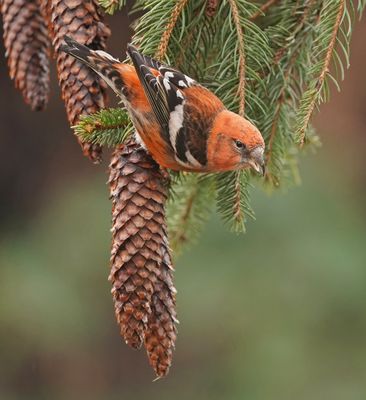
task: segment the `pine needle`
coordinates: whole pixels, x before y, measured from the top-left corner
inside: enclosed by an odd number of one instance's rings
[[[203,228],[212,210],[214,199],[214,177],[211,175],[185,174],[181,174],[176,182],[172,184],[172,194],[168,203],[167,209],[169,233],[170,243],[175,254],[179,254],[181,250],[195,242]]]
[[[245,69],[246,71],[245,64],[244,35],[242,26],[240,22],[240,17],[238,8],[235,0],[229,0],[231,8],[232,17],[235,24],[237,35],[238,42],[239,64],[239,83],[237,92],[240,98],[239,105],[239,112],[238,110],[239,115],[244,116],[245,108]]]
[[[266,160],[267,164],[266,187],[273,188],[282,187],[300,181],[297,166],[299,150],[296,142],[303,142],[306,134],[307,143],[316,147],[319,141],[309,124],[310,118],[318,103],[329,98],[329,82],[333,81],[338,87],[339,76],[342,80],[349,62],[349,41],[353,20],[346,8],[345,0],[269,0],[258,3],[247,0],[226,0],[218,1],[196,0],[137,0],[133,9],[141,13],[134,26],[135,32],[133,42],[147,55],[154,56],[175,67],[202,83],[216,94],[230,110],[244,115],[259,127],[266,142]],[[214,179],[215,184],[207,187],[212,199],[216,193],[217,209],[233,231],[243,231],[245,220],[254,215],[249,200],[249,187],[253,176],[247,171],[218,174]],[[200,198],[204,198],[195,179],[183,175],[173,183],[174,190],[179,196],[172,195],[170,209],[174,209],[173,204],[177,204],[175,218],[171,219],[171,234],[175,243],[182,243],[191,236],[191,222],[200,213],[205,214]],[[119,142],[125,138],[125,129],[118,126],[119,131],[101,131],[102,143]],[[359,0],[354,6],[360,14],[366,5],[366,0]],[[124,0],[100,0],[105,5],[119,4]],[[84,137],[96,141],[99,134],[96,129],[95,137],[84,131]],[[331,59],[335,64],[335,77],[329,74]]]
[[[105,11],[107,13],[112,15],[113,14],[118,10],[122,9],[126,4],[126,0],[98,0],[98,1],[100,5]]]
[[[280,0],[269,0],[261,6],[260,9],[250,16],[250,20],[254,20],[261,16],[263,16],[268,9],[273,5],[277,3]]]
[[[99,145],[113,147],[123,143],[130,135],[132,131],[132,126],[126,111],[120,108],[105,109],[93,114],[81,116],[79,123],[73,127],[75,133],[82,141]]]
[[[325,1],[323,8],[323,13],[321,14],[319,23],[321,23],[323,18],[326,21],[331,20],[333,16],[332,12],[334,6],[336,13],[334,18],[332,31],[328,35],[329,27],[329,23],[323,30],[325,38],[323,46],[324,50],[324,54],[320,61],[312,68],[319,71],[313,79],[311,85],[304,95],[302,101],[302,105],[300,108],[298,123],[296,129],[296,142],[302,145],[304,144],[306,129],[308,125],[315,106],[319,99],[324,82],[329,70],[331,60],[339,29],[342,22],[342,18],[344,14],[345,6],[345,0],[339,0],[336,8],[334,5],[334,1]]]
[[[163,59],[166,53],[169,43],[170,38],[172,34],[172,32],[182,11],[188,0],[179,0],[173,10],[171,15],[167,26],[166,29],[163,34],[160,42],[158,50],[155,57],[159,60]]]

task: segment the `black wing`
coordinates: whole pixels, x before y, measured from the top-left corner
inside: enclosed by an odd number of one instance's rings
[[[157,77],[153,75],[150,68],[153,68],[159,70],[166,67],[159,62],[149,57],[142,55],[134,46],[130,45],[128,47],[128,53],[133,62],[138,76],[141,82],[154,113],[164,132],[169,143],[172,144],[171,141],[169,129],[169,124],[172,112],[176,111],[176,107],[182,105],[184,102],[184,96],[180,89],[168,79],[162,76]]]
[[[128,53],[132,60],[138,75],[154,113],[163,130],[164,139],[175,152],[177,161],[187,165],[200,166],[203,162],[188,148],[186,119],[184,90],[192,86],[198,85],[196,81],[181,72],[162,64],[152,58],[142,55],[134,46],[128,45]],[[158,76],[153,75],[150,68],[156,69],[160,72]]]
[[[159,73],[160,71],[161,75],[168,79],[170,83],[174,84],[177,87],[184,90],[185,88],[194,86],[198,86],[198,83],[194,80],[188,76],[179,71],[169,67],[163,65],[159,68]]]

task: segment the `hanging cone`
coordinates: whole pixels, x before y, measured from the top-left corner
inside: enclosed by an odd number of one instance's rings
[[[43,7],[47,15],[57,62],[58,77],[66,107],[68,118],[71,125],[75,125],[81,115],[94,113],[105,106],[106,99],[105,94],[105,83],[89,68],[65,53],[59,51],[59,47],[63,42],[66,35],[94,49],[105,49],[106,41],[110,34],[110,30],[104,23],[95,0],[44,0]],[[101,146],[84,142],[80,142],[84,153],[94,162],[99,162],[101,158]]]
[[[167,196],[167,181],[159,167],[138,144],[132,142],[116,149],[111,159],[109,184],[112,203],[112,234],[111,271],[109,278],[113,285],[112,292],[114,300],[116,317],[120,327],[121,333],[127,344],[134,348],[139,348],[144,341],[151,364],[159,377],[166,375],[171,364],[176,334],[175,290],[172,280],[172,265],[168,246],[164,208]]]
[[[158,278],[154,283],[154,292],[152,298],[152,311],[149,318],[145,335],[145,345],[149,358],[150,363],[154,369],[158,377],[162,377],[168,374],[172,359],[177,334],[176,323],[177,323],[175,307],[175,298],[176,290],[173,284],[172,274],[173,270],[170,255],[168,251],[168,247],[163,246],[166,252],[160,267],[160,272]]]
[[[48,101],[49,95],[49,43],[46,24],[40,12],[40,4],[38,0],[0,0],[1,11],[3,18],[4,40],[10,73],[10,77],[14,80],[16,88],[20,90],[26,103],[29,104],[32,110],[40,110],[44,109]]]

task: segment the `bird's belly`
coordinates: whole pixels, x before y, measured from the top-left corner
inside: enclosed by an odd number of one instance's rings
[[[160,127],[157,122],[150,119],[145,118],[137,114],[136,111],[132,111],[131,114],[133,123],[136,129],[136,139],[148,152],[157,163],[161,166],[165,168],[172,168],[176,162],[174,160],[174,156],[171,150],[160,134]]]

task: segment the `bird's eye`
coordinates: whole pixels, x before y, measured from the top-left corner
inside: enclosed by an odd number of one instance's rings
[[[244,149],[245,147],[244,143],[243,143],[239,140],[235,140],[235,146],[239,149]]]

